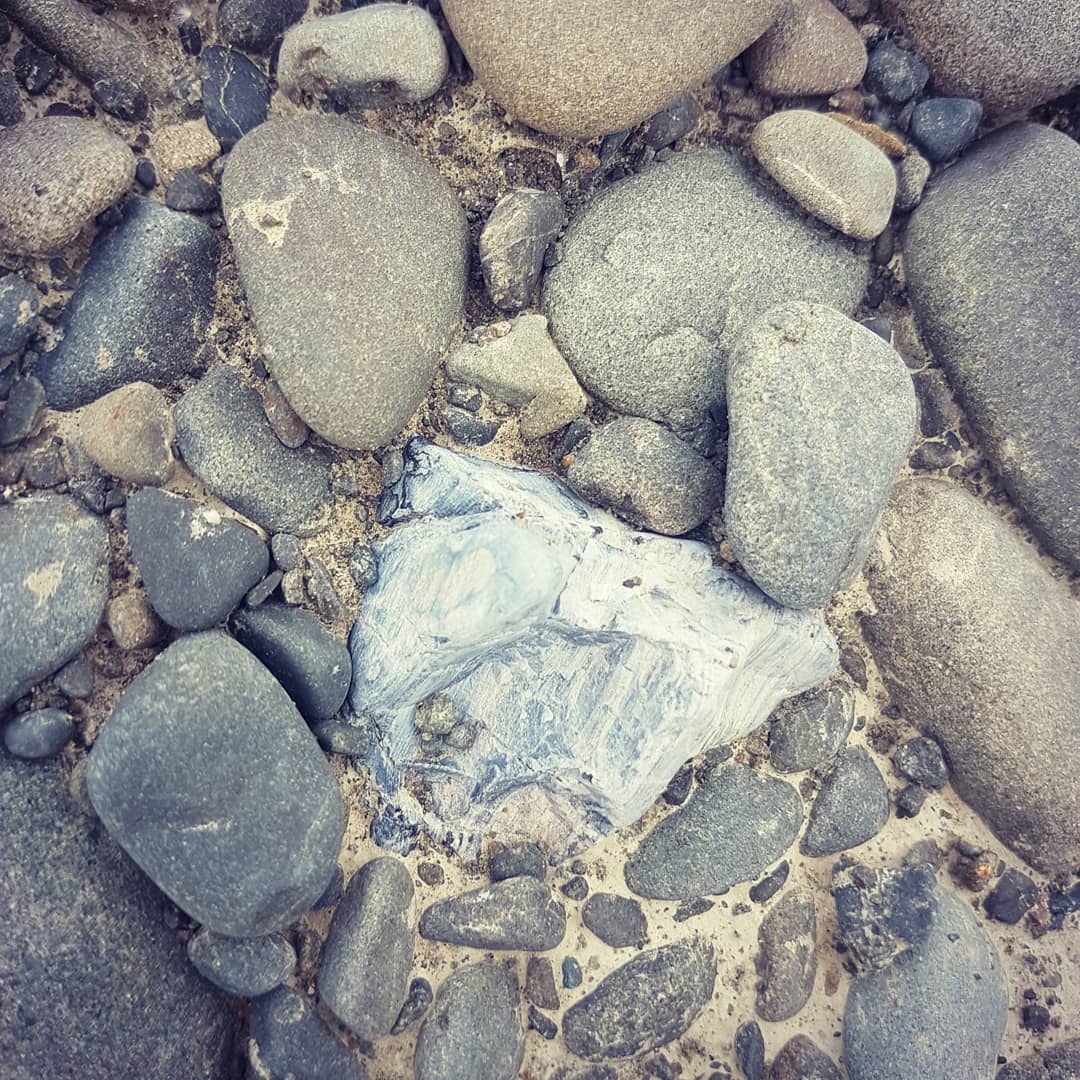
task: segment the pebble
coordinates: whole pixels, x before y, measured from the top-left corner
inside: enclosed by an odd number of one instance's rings
[[[304,585],[303,571],[297,568],[284,573],[281,582],[281,590],[284,603],[295,606],[303,604],[306,600],[306,591]]]
[[[878,833],[887,821],[889,814],[888,788],[872,758],[862,746],[851,746],[844,750],[822,781],[810,813],[807,828],[800,845],[800,852],[811,857],[822,857],[836,854],[861,845]]]
[[[358,590],[362,593],[370,589],[377,583],[379,575],[377,557],[373,548],[367,544],[362,542],[357,544],[351,549],[348,565],[349,572]]]
[[[134,382],[110,392],[84,408],[79,417],[79,434],[84,448],[94,462],[105,472],[119,479],[142,485],[164,485],[173,472],[172,444],[174,436],[173,418],[168,403],[160,390],[146,382]]]
[[[817,969],[816,944],[816,912],[813,895],[805,890],[791,889],[770,910],[759,927],[756,968],[759,979],[755,1010],[762,1019],[772,1022],[788,1020],[799,1012],[810,998]]]
[[[292,534],[280,532],[273,535],[270,541],[271,552],[274,562],[280,570],[284,572],[294,569],[299,565],[300,557],[300,546],[298,538]]]
[[[542,882],[546,880],[547,868],[547,859],[542,849],[536,843],[522,842],[504,846],[491,857],[489,868],[490,877],[493,883],[521,876],[531,877]]]
[[[424,101],[434,95],[445,80],[449,67],[447,50],[436,21],[425,8],[397,3],[375,3],[334,15],[322,15],[287,30],[278,59],[277,76],[280,87],[289,97],[301,102],[307,94],[317,99],[325,97],[338,106],[361,109]]]
[[[55,79],[59,69],[55,57],[36,48],[25,40],[23,45],[15,53],[13,64],[14,75],[23,88],[32,96],[41,95]]]
[[[405,1002],[391,1030],[391,1034],[396,1035],[406,1030],[425,1015],[433,1000],[433,993],[431,985],[426,978],[419,977],[411,980]]]
[[[10,72],[0,69],[0,127],[9,127],[20,123],[25,115],[20,94],[18,83]]]
[[[555,983],[551,962],[547,957],[533,956],[527,960],[525,987],[525,998],[542,1009],[555,1010],[559,1009],[559,998]]]
[[[339,117],[308,115],[273,120],[256,130],[230,154],[223,179],[223,202],[240,274],[263,349],[270,355],[275,379],[300,418],[327,440],[345,447],[372,449],[392,441],[428,391],[442,351],[457,329],[463,306],[468,240],[465,216],[447,182],[411,148]],[[349,178],[340,185],[318,179],[327,173]],[[343,264],[354,268],[347,276],[338,271]],[[359,196],[366,212],[355,213]],[[280,208],[273,213],[266,209],[268,201]]]
[[[560,886],[560,892],[569,899],[575,901],[580,901],[585,899],[589,892],[589,887],[585,878],[577,874],[564,884]]]
[[[769,1075],[770,1080],[843,1080],[843,1075],[833,1061],[806,1036],[800,1034],[794,1036],[784,1044],[772,1062]]]
[[[4,409],[0,414],[0,446],[9,447],[23,441],[36,431],[44,414],[45,406],[45,392],[40,381],[33,376],[27,376],[15,382],[8,395]]]
[[[74,729],[71,717],[59,708],[45,708],[19,714],[10,720],[3,728],[3,742],[6,749],[17,757],[30,760],[52,757],[59,753],[72,738]]]
[[[305,719],[311,723],[334,716],[341,707],[349,688],[352,672],[351,658],[346,647],[311,613],[281,604],[263,604],[256,609],[242,609],[236,612],[230,623],[234,636],[264,664],[284,687]]]
[[[0,251],[29,255],[49,254],[69,243],[104,210],[113,205],[128,188],[134,178],[135,158],[122,139],[92,122],[78,117],[56,116],[24,122],[0,131]]]
[[[166,206],[176,211],[205,212],[215,209],[220,201],[216,186],[200,176],[198,170],[193,168],[183,168],[178,171],[166,190]]]
[[[422,914],[419,926],[421,935],[427,939],[482,949],[542,951],[554,948],[564,939],[566,920],[564,908],[552,895],[548,887],[531,876],[523,875],[496,882],[431,905]]]
[[[443,419],[446,431],[457,444],[468,446],[483,446],[491,442],[497,434],[501,425],[499,421],[489,421],[481,419],[466,411],[452,407],[444,410]]]
[[[914,209],[920,202],[927,182],[933,169],[930,163],[920,154],[912,152],[901,159],[897,167],[897,191],[895,208],[905,212]]]
[[[949,770],[939,745],[932,739],[920,736],[909,740],[898,747],[894,755],[893,762],[898,772],[906,778],[927,788],[936,789],[943,787],[948,780]]]
[[[1038,898],[1038,889],[1032,879],[1022,872],[1009,867],[1002,875],[984,901],[983,905],[989,916],[999,922],[1009,925],[1016,925],[1024,915],[1036,905]]]
[[[786,883],[790,869],[789,864],[786,860],[781,863],[771,872],[749,889],[749,897],[753,902],[763,904],[772,898]]]
[[[192,16],[188,15],[178,25],[177,30],[181,47],[186,55],[198,57],[202,49],[202,35],[198,24]]]
[[[135,172],[135,180],[142,187],[147,190],[151,190],[157,186],[157,175],[153,163],[147,158],[138,159]]]
[[[283,445],[292,449],[299,448],[307,441],[310,431],[308,427],[292,408],[276,383],[268,381],[263,385],[262,397],[264,412],[275,435]]]
[[[639,901],[609,893],[596,893],[588,898],[582,910],[582,920],[587,929],[612,948],[643,948],[647,936],[647,922]]]
[[[263,604],[280,586],[283,576],[281,570],[274,570],[268,574],[245,595],[244,603],[247,608],[255,608]]]
[[[659,948],[642,952],[607,975],[593,990],[566,1011],[563,1018],[563,1036],[568,1050],[590,1062],[632,1056],[661,1047],[683,1036],[711,998],[717,976],[714,949],[704,938],[693,936]]]
[[[320,999],[346,1027],[361,1039],[373,1039],[390,1033],[407,999],[407,986],[413,955],[415,932],[412,878],[404,863],[392,856],[380,856],[365,863],[350,881],[344,896],[335,910],[318,967],[317,980]]]
[[[929,80],[929,69],[915,54],[900,47],[892,39],[886,39],[874,47],[870,54],[863,82],[865,89],[884,101],[895,104],[901,104],[920,94]]]
[[[258,393],[234,369],[218,364],[181,397],[174,410],[177,447],[186,464],[219,499],[267,529],[307,536],[320,528],[330,508],[330,460],[326,453],[310,447],[288,449],[276,438],[265,416]]]
[[[643,136],[645,145],[655,150],[670,146],[694,130],[700,121],[703,114],[703,110],[695,97],[689,93],[683,93],[668,106],[651,117],[645,126]]]
[[[845,744],[854,724],[854,694],[846,684],[834,684],[829,686],[816,688],[794,698],[787,699],[772,713],[768,734],[770,763],[777,772],[789,773],[806,771],[832,759]]]
[[[19,353],[26,344],[34,330],[39,307],[38,294],[31,284],[18,275],[12,273],[0,278],[0,357]]]
[[[945,161],[961,153],[974,139],[983,114],[983,106],[973,99],[940,97],[925,100],[918,103],[912,112],[910,130],[912,136],[928,160],[935,163]]]
[[[448,403],[472,413],[479,412],[483,404],[483,394],[474,387],[468,387],[459,383],[451,384],[448,394]]]
[[[261,54],[270,51],[274,42],[284,31],[303,17],[307,9],[307,0],[222,0],[217,12],[218,36],[225,44],[250,53]],[[199,54],[197,48],[192,55]]]
[[[574,989],[580,986],[583,980],[583,974],[579,962],[572,956],[564,957],[561,965],[562,983],[563,987],[567,989]]]
[[[724,766],[702,777],[687,803],[657,824],[626,861],[625,880],[635,894],[652,899],[684,900],[721,893],[735,884],[756,879],[765,868],[780,859],[793,843],[803,819],[801,798],[791,785],[741,765]]]
[[[676,773],[663,792],[664,801],[670,806],[680,806],[684,804],[689,796],[693,783],[694,772],[692,764],[686,762]]]
[[[493,304],[502,310],[515,311],[528,306],[540,278],[545,257],[568,222],[561,198],[555,193],[526,188],[520,188],[509,192],[500,199],[488,218],[480,235],[478,253],[486,287]]]
[[[748,1021],[740,1025],[736,1031],[733,1047],[737,1063],[746,1080],[765,1080],[765,1052],[764,1041],[760,1027],[756,1021]]]
[[[91,88],[92,98],[104,111],[130,123],[137,123],[146,119],[149,109],[149,99],[136,80],[125,75],[119,75],[94,81]]]
[[[324,752],[349,756],[362,756],[368,753],[370,742],[370,734],[366,725],[350,723],[331,718],[323,721],[318,721],[312,725],[312,731]]]
[[[899,818],[912,818],[917,816],[925,802],[929,792],[919,784],[912,783],[907,785],[896,794],[894,798],[896,813]]]
[[[220,45],[212,45],[202,51],[198,60],[198,72],[201,83],[202,102],[206,123],[225,151],[230,151],[245,134],[260,125],[267,119],[272,91],[271,85],[263,71],[241,53]]]
[[[160,640],[163,630],[162,624],[148,600],[144,591],[140,589],[132,589],[110,599],[106,608],[106,623],[113,638],[121,650],[128,651],[147,647]]]
[[[58,691],[69,698],[86,700],[91,697],[94,687],[94,668],[82,657],[77,657],[64,666],[54,677],[54,683]]]
[[[242,937],[270,934],[290,924],[320,897],[334,872],[343,828],[342,801],[324,756],[283,689],[250,653],[219,631],[181,637],[162,652],[125,690],[94,744],[87,769],[87,788],[92,805],[112,836],[178,906],[213,932]]]
[[[227,993],[238,997],[253,998],[270,992],[283,983],[294,971],[297,957],[292,945],[279,933],[253,938],[231,938],[219,936],[202,928],[187,943],[187,957],[202,976]]]
[[[543,1039],[549,1041],[554,1039],[558,1031],[557,1025],[532,1005],[528,1010],[528,1029],[537,1031]]]

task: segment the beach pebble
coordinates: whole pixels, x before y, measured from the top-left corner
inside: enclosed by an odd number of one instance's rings
[[[274,934],[252,938],[231,938],[219,936],[201,928],[187,943],[187,957],[202,976],[227,993],[235,996],[251,998],[268,993],[284,982],[292,973],[296,964],[295,950],[281,934]]]
[[[799,1034],[792,1037],[779,1050],[770,1067],[769,1080],[843,1080],[843,1075],[833,1061],[806,1035]]]
[[[658,150],[671,145],[694,130],[702,118],[702,109],[696,98],[691,93],[684,93],[667,107],[651,117],[645,126],[643,136],[646,146]]]
[[[888,788],[875,763],[862,746],[851,746],[841,753],[834,765],[823,779],[810,812],[807,828],[800,844],[800,852],[811,857],[822,857],[836,854],[859,846],[879,833],[889,816]]]
[[[44,388],[39,380],[33,376],[28,376],[14,382],[8,394],[3,410],[0,414],[0,447],[10,447],[26,439],[38,429],[44,413],[46,401]]]
[[[944,161],[957,155],[967,147],[975,137],[983,112],[983,106],[973,99],[936,97],[919,102],[912,112],[910,130],[912,136],[928,160],[935,163]]]
[[[9,71],[0,68],[0,127],[9,127],[19,123],[23,120],[25,114],[17,81]]]
[[[1024,915],[1036,905],[1038,898],[1038,889],[1033,880],[1022,872],[1008,867],[982,903],[988,915],[997,921],[1010,925],[1016,925]]]
[[[854,695],[846,685],[838,685],[816,688],[782,703],[771,716],[768,735],[770,763],[775,770],[782,773],[803,772],[832,759],[845,743],[854,723]]]
[[[17,274],[8,274],[0,278],[0,357],[20,352],[33,332],[39,308],[38,294],[31,284]]]
[[[920,93],[929,81],[929,70],[916,54],[902,48],[891,39],[887,39],[877,44],[870,54],[863,82],[866,89],[884,101],[895,104],[902,104]]]
[[[271,85],[263,71],[240,52],[220,45],[212,45],[202,51],[198,61],[198,71],[201,82],[201,98],[207,127],[227,152],[246,134],[267,119],[272,91]]]
[[[787,1020],[796,1015],[808,1001],[812,991],[817,968],[816,945],[816,912],[813,894],[792,888],[768,912],[759,928],[756,967],[759,981],[755,1009],[762,1019],[772,1022]]]
[[[530,956],[527,963],[525,985],[524,990],[526,999],[542,1009],[555,1010],[559,1008],[559,998],[555,983],[554,974],[551,962],[547,957]]]
[[[897,164],[897,191],[895,208],[902,211],[910,211],[919,204],[932,170],[930,163],[921,155],[911,151]]]
[[[542,882],[546,879],[547,867],[547,859],[542,849],[535,843],[522,842],[508,845],[502,848],[491,857],[489,868],[489,873],[492,881],[496,882],[522,876],[528,876]]]
[[[166,190],[166,206],[176,211],[195,212],[206,212],[214,209],[218,205],[219,197],[216,186],[199,175],[198,169],[188,167],[178,171]]]
[[[638,901],[609,893],[594,893],[587,900],[582,910],[582,920],[585,926],[606,944],[613,948],[642,947],[645,943],[647,932],[646,918]]]
[[[146,382],[134,382],[114,390],[84,408],[79,416],[79,432],[83,446],[93,461],[105,472],[119,479],[143,485],[161,485],[167,482],[173,470],[172,444],[174,432],[171,410],[162,392]]]
[[[83,657],[78,657],[64,666],[54,677],[54,683],[58,691],[69,698],[85,700],[91,696],[94,686],[94,670],[90,663]]]
[[[765,1080],[765,1052],[764,1041],[760,1027],[756,1021],[749,1021],[740,1025],[735,1034],[733,1048],[737,1062],[745,1080]]]
[[[406,1030],[425,1015],[433,1000],[433,992],[430,984],[426,978],[418,977],[410,982],[405,1002],[398,1015],[391,1030],[391,1034],[396,1035]]]
[[[144,648],[155,643],[161,638],[163,630],[162,623],[150,603],[144,591],[136,588],[128,590],[110,599],[106,607],[106,623],[110,633],[121,650],[128,651]]]
[[[893,759],[894,765],[899,773],[906,778],[927,788],[936,789],[943,787],[949,776],[948,766],[939,746],[933,739],[920,736],[909,740],[897,748]]]
[[[528,305],[540,277],[545,256],[567,223],[567,217],[561,198],[555,193],[524,188],[511,191],[499,199],[480,233],[478,253],[487,290],[495,306],[505,311],[516,311]]]
[[[244,51],[257,54],[265,53],[270,50],[273,43],[285,30],[303,17],[307,9],[307,0],[222,0],[217,11],[218,36],[225,44]],[[200,50],[196,49],[192,55],[197,55]]]
[[[51,757],[59,753],[72,737],[74,730],[71,717],[61,709],[51,707],[18,714],[3,727],[3,743],[8,752],[20,758],[32,760]]]

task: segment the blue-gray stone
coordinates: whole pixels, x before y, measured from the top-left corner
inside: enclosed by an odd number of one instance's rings
[[[0,279],[0,357],[19,352],[26,343],[34,329],[35,321],[39,307],[38,294],[31,284],[16,274],[8,274]]]
[[[888,787],[874,761],[862,746],[850,746],[842,753],[823,780],[810,812],[808,824],[800,845],[800,852],[811,857],[823,857],[845,851],[865,843],[879,832],[887,820],[889,813]]]
[[[865,89],[887,102],[898,104],[905,102],[922,91],[929,79],[929,69],[915,54],[900,47],[890,38],[878,44],[870,53],[863,83]]]
[[[59,708],[45,708],[20,714],[9,721],[3,728],[3,744],[11,754],[24,759],[40,759],[53,756],[60,752],[73,735],[73,724],[70,716]]]
[[[217,13],[217,26],[220,39],[228,45],[253,53],[266,53],[273,43],[288,27],[301,19],[307,10],[307,0],[222,0]]]
[[[235,996],[253,998],[269,992],[284,982],[295,968],[296,956],[294,949],[282,935],[276,934],[244,939],[222,937],[202,928],[189,941],[187,947],[188,959],[202,976],[224,991]]]
[[[269,110],[272,88],[265,74],[241,53],[220,45],[213,45],[202,51],[198,63],[202,102],[207,126],[226,151],[231,149],[242,136],[265,121]]]
[[[926,99],[915,106],[911,118],[910,132],[926,158],[933,162],[942,162],[958,154],[974,139],[983,114],[983,107],[978,101],[966,98],[943,97]]]

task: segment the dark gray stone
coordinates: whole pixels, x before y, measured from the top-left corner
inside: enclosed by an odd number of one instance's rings
[[[684,804],[689,796],[693,784],[694,772],[693,765],[688,762],[678,770],[663,792],[663,799],[670,806],[680,806]]]
[[[647,935],[647,922],[639,901],[609,893],[596,893],[588,898],[582,910],[582,920],[585,926],[604,942],[613,948],[644,947]]]
[[[0,356],[17,353],[24,347],[34,329],[36,317],[39,309],[38,292],[25,280],[14,273],[0,278]]]
[[[433,993],[430,982],[419,976],[411,981],[406,999],[391,1030],[391,1034],[396,1035],[406,1030],[425,1015],[433,1000]]]
[[[93,248],[79,286],[59,322],[64,336],[58,347],[39,358],[35,373],[44,386],[50,406],[59,409],[75,409],[129,382],[142,381],[165,387],[191,370],[212,317],[214,277],[218,251],[217,237],[205,223],[138,196],[124,205],[122,224],[104,233]]]
[[[35,47],[27,41],[15,53],[13,68],[16,78],[29,94],[35,96],[43,93],[56,77],[59,67],[54,57]]]
[[[722,766],[702,778],[687,803],[659,823],[644,839],[625,865],[625,879],[634,893],[648,898],[678,900],[721,893],[734,884],[755,879],[766,867],[781,858],[796,838],[803,819],[802,803],[797,791],[785,782],[759,774],[745,765]]]
[[[644,140],[646,145],[656,150],[669,146],[692,131],[697,125],[702,115],[702,108],[691,93],[683,93],[669,106],[656,114],[647,122],[644,132]]]
[[[789,875],[789,864],[786,859],[778,865],[773,871],[750,888],[748,896],[755,903],[765,903],[777,894],[786,882]]]
[[[833,1061],[806,1036],[801,1034],[793,1037],[785,1043],[774,1059],[770,1069],[769,1080],[843,1080],[843,1075]]]
[[[349,557],[349,572],[359,591],[364,592],[371,588],[377,583],[379,575],[377,557],[371,545],[364,543],[358,543],[353,547]]]
[[[10,127],[22,121],[25,115],[20,95],[18,82],[10,72],[0,67],[0,127]]]
[[[198,63],[203,108],[207,125],[226,151],[230,150],[245,134],[263,123],[267,118],[272,90],[266,75],[241,53],[220,45],[212,45],[202,51]]]
[[[557,1010],[560,1004],[551,962],[547,957],[533,956],[528,959],[526,971],[525,998],[542,1009]]]
[[[589,888],[588,883],[584,877],[579,875],[575,875],[559,887],[560,892],[570,900],[579,901],[584,900],[589,892]]]
[[[350,881],[344,896],[335,910],[318,966],[317,981],[320,998],[339,1020],[360,1038],[373,1039],[390,1033],[407,999],[407,983],[412,962],[415,934],[413,902],[414,890],[410,873],[400,859],[382,855],[365,863]]]
[[[32,434],[39,425],[45,406],[45,392],[39,380],[32,376],[27,376],[15,382],[9,393],[3,410],[0,414],[0,446],[12,446],[22,441]]]
[[[263,604],[279,587],[284,575],[280,570],[274,570],[265,577],[245,595],[244,604],[249,608],[255,608]]]
[[[363,756],[368,752],[370,745],[370,733],[367,725],[359,722],[341,721],[334,719],[326,719],[312,724],[312,731],[324,752],[349,756]]]
[[[298,538],[288,533],[275,533],[271,538],[270,544],[272,556],[277,567],[284,572],[294,569],[300,564],[300,550]]]
[[[501,198],[488,218],[479,238],[479,258],[489,296],[496,307],[508,311],[516,311],[528,306],[542,271],[545,255],[566,224],[567,218],[561,199],[554,193],[525,188],[512,191]]]
[[[91,87],[91,97],[106,112],[130,123],[137,123],[146,119],[150,104],[148,96],[134,79],[125,75],[119,75],[111,77],[95,80]]]
[[[294,949],[282,935],[276,934],[244,939],[221,937],[202,928],[189,941],[187,947],[188,959],[202,976],[227,993],[237,996],[251,998],[268,993],[284,982],[295,969],[296,957]]]
[[[81,699],[88,699],[92,694],[94,687],[94,669],[87,660],[81,657],[77,657],[64,666],[54,677],[54,684],[59,692],[70,698]]]
[[[185,168],[178,171],[166,191],[166,206],[176,211],[205,212],[212,210],[218,205],[219,197],[216,186],[199,175],[199,171],[194,168]]]
[[[1038,888],[1032,879],[1020,871],[1013,868],[1007,868],[984,901],[984,907],[990,917],[1005,924],[1014,925],[1030,910],[1034,907],[1038,899]]]
[[[955,156],[968,146],[975,137],[983,112],[982,105],[977,101],[966,98],[929,98],[916,105],[912,113],[910,131],[926,158],[932,162],[941,162]]]
[[[885,39],[870,52],[863,82],[865,89],[887,102],[902,104],[921,92],[929,79],[929,69],[916,55],[902,48],[890,39]]]
[[[239,937],[263,935],[281,929],[309,909],[325,889],[334,872],[343,826],[342,802],[325,758],[283,688],[242,646],[217,631],[183,637],[168,647],[127,687],[94,744],[87,770],[87,789],[93,806],[112,835],[179,907],[214,932]]]
[[[49,707],[20,714],[10,720],[3,728],[3,742],[6,749],[17,757],[31,760],[52,757],[59,753],[70,740],[74,731],[71,717],[61,709]]]
[[[782,703],[770,717],[769,740],[770,762],[773,768],[782,773],[801,772],[815,767],[831,759],[844,745],[854,724],[854,694],[845,684],[839,684],[814,689]]]
[[[812,893],[792,888],[770,910],[759,928],[756,967],[760,982],[756,1002],[757,1013],[765,1020],[775,1022],[787,1020],[796,1015],[809,1000],[817,970],[816,943],[816,911]]]
[[[223,0],[217,10],[217,25],[219,38],[228,45],[253,53],[264,53],[270,50],[272,44],[287,28],[301,19],[307,10],[307,0]]]
[[[949,776],[948,766],[938,744],[932,739],[920,736],[909,740],[898,747],[894,755],[893,762],[898,772],[906,778],[927,788],[938,789],[944,786]]]
[[[694,936],[660,948],[643,952],[605,977],[592,991],[566,1011],[563,1020],[563,1035],[567,1046],[574,1054],[592,1061],[629,1057],[666,1045],[684,1034],[711,998],[716,978],[716,963],[712,946],[702,938]]]
[[[547,869],[547,859],[542,849],[535,843],[521,842],[508,845],[502,848],[491,858],[489,869],[491,880],[496,882],[520,876],[530,876],[542,882],[546,879]]]
[[[447,433],[459,444],[469,446],[482,446],[492,442],[500,429],[500,420],[485,420],[465,410],[452,407],[444,409],[443,420]]]
[[[581,985],[583,978],[582,970],[578,961],[573,956],[568,956],[563,959],[561,966],[562,980],[563,987],[567,989],[574,989]]]
[[[912,818],[917,816],[925,802],[929,792],[919,784],[912,783],[907,785],[896,794],[895,801],[896,814],[900,818]]]
[[[740,1025],[736,1032],[734,1040],[734,1050],[737,1062],[745,1080],[765,1080],[765,1048],[761,1030],[756,1021],[749,1021]]]
[[[852,746],[843,751],[822,782],[810,812],[807,828],[800,844],[800,850],[805,856],[820,857],[836,854],[858,846],[877,835],[888,819],[889,811],[888,788],[874,761],[862,746]]]

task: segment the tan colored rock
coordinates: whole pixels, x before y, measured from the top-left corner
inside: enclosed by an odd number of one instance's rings
[[[162,635],[163,626],[150,605],[145,593],[140,589],[133,589],[110,600],[106,609],[106,621],[111,634],[119,647],[126,651],[146,647],[158,641]]]
[[[221,146],[209,129],[204,118],[165,126],[153,133],[149,149],[149,155],[154,165],[159,181],[162,185],[168,185],[182,168],[203,168],[221,154]]]
[[[161,485],[167,482],[172,472],[174,461],[171,448],[175,433],[171,409],[160,390],[145,382],[137,382],[118,388],[89,405],[80,413],[79,432],[85,451],[103,471],[122,480],[145,485]]]

